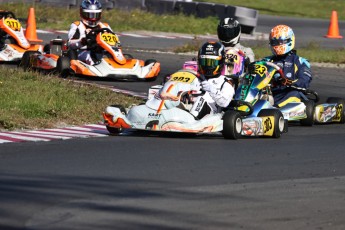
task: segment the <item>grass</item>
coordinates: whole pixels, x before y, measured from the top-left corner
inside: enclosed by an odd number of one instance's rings
[[[67,125],[80,125],[88,123],[97,123],[102,121],[102,113],[106,107],[111,104],[121,104],[127,107],[132,104],[137,104],[141,102],[141,99],[136,98],[113,92],[106,89],[100,89],[96,86],[78,83],[72,81],[32,72],[24,72],[20,70],[11,68],[0,67],[0,130],[32,129],[60,127]]]

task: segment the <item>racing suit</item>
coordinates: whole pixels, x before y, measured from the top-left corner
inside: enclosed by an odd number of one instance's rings
[[[249,47],[242,46],[240,43],[238,43],[233,47],[236,48],[244,52],[245,56],[248,58],[249,62],[254,62],[255,60],[255,56],[253,50]],[[225,47],[225,52],[229,49],[232,47]]]
[[[86,64],[93,65],[94,65],[96,61],[92,60],[96,58],[92,56],[91,50],[87,50],[87,45],[85,44],[84,39],[86,38],[86,34],[92,30],[92,29],[107,28],[111,30],[110,26],[106,23],[99,23],[98,26],[94,27],[89,27],[85,25],[82,21],[76,21],[71,24],[70,29],[68,33],[68,44],[69,48],[74,50],[78,50],[78,60],[85,62]]]
[[[203,117],[208,114],[213,114],[221,112],[223,108],[227,107],[230,103],[235,93],[234,89],[233,84],[230,79],[222,75],[215,78],[211,78],[202,82],[201,83],[202,88],[206,93],[203,95],[196,98],[194,103],[190,111],[192,115],[194,115],[197,119],[201,119]]]
[[[286,77],[290,80],[289,84],[284,84],[276,78],[279,78],[279,74],[274,75],[274,83],[272,86],[272,90],[274,101],[274,105],[278,107],[282,107],[290,101],[299,101],[307,99],[303,93],[299,91],[295,90],[288,85],[304,88],[308,88],[312,79],[312,73],[310,68],[310,64],[307,59],[298,56],[295,51],[293,51],[281,56],[273,56],[267,57],[262,60],[266,61],[270,61],[276,64],[281,68]]]
[[[234,82],[235,88],[236,90],[238,83],[238,81],[239,77],[243,76],[245,73],[249,64],[250,63],[255,61],[255,56],[253,51],[251,48],[242,46],[240,43],[237,43],[234,47],[229,46],[225,47],[225,53],[227,54],[229,50],[234,49],[241,50],[244,54],[244,61],[243,63],[239,61],[235,63],[236,62],[229,63],[224,65],[222,72],[223,75],[231,75],[232,81]]]

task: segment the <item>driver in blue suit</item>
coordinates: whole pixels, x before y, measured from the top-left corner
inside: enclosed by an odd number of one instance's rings
[[[278,74],[274,76],[274,80],[272,86],[272,91],[274,99],[274,105],[277,107],[281,107],[290,102],[299,102],[307,99],[303,93],[288,86],[294,86],[307,89],[312,81],[312,74],[308,60],[297,55],[294,49],[295,43],[295,36],[293,30],[289,26],[283,25],[276,25],[271,31],[269,37],[269,44],[273,55],[262,59],[265,61],[270,61],[276,64],[282,69],[284,74],[288,80],[282,80]]]

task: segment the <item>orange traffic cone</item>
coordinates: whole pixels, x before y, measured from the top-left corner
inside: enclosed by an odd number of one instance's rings
[[[339,39],[344,38],[339,34],[338,21],[337,12],[333,10],[332,12],[331,19],[329,27],[328,34],[324,36],[327,38],[334,38]]]
[[[29,11],[28,20],[27,18],[27,23],[26,27],[25,36],[29,41],[30,42],[42,42],[43,40],[38,39],[37,36],[36,25],[36,21],[35,17],[34,8],[30,8]]]

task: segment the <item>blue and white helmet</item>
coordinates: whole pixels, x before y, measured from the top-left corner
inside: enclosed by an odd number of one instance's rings
[[[80,6],[80,16],[82,19],[83,23],[90,27],[95,27],[98,25],[101,18],[102,11],[102,7],[101,3],[97,0],[83,0]]]

